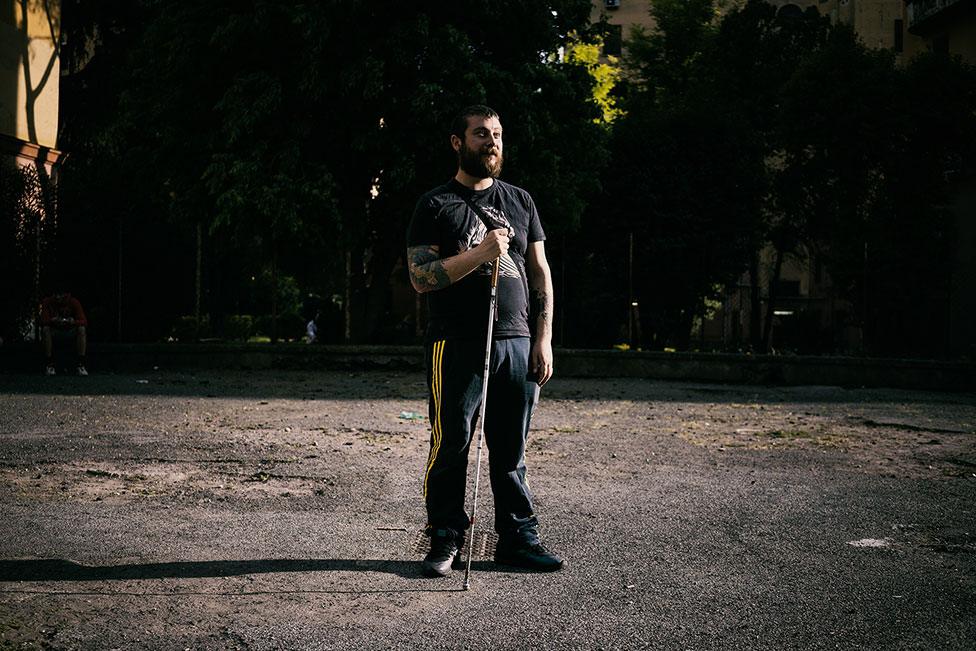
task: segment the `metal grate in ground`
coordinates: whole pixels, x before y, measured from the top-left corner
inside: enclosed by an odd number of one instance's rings
[[[497,534],[493,531],[477,531],[474,536],[473,553],[472,559],[489,560],[493,559],[498,540]],[[424,530],[420,530],[415,537],[411,546],[411,552],[421,555],[425,555],[429,548],[429,538],[425,535]],[[468,541],[467,538],[461,550],[461,557],[465,558],[467,553]]]

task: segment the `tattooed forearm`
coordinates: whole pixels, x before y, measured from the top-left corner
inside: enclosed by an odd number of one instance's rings
[[[536,319],[536,329],[537,335],[546,337],[551,336],[553,305],[553,298],[551,293],[542,288],[533,287],[531,290],[532,312]]]
[[[547,346],[551,343],[554,295],[551,274],[545,255],[543,242],[531,242],[528,248],[526,261],[532,311],[535,321],[535,335],[537,343],[541,342]]]
[[[441,289],[451,284],[451,280],[439,255],[439,248],[435,246],[419,246],[407,248],[407,257],[410,279],[413,286],[419,293]]]

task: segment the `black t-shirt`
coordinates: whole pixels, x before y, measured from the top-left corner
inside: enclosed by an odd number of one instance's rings
[[[502,256],[497,289],[498,317],[493,326],[493,338],[531,336],[528,321],[528,288],[525,264],[525,254],[528,243],[543,241],[545,236],[534,202],[526,191],[496,179],[489,188],[479,191],[471,190],[453,179],[423,195],[418,202],[408,230],[407,246],[437,245],[441,258],[448,258],[475,247],[482,242],[487,232],[484,222],[466,202],[465,197],[480,208],[494,222],[494,228],[509,228],[514,235],[507,254]],[[486,336],[492,265],[488,262],[447,288],[426,293],[429,311],[428,340],[449,338]]]

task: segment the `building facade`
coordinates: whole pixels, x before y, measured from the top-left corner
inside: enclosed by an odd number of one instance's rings
[[[0,297],[0,342],[5,336],[11,340],[33,336],[32,318],[39,302],[44,261],[54,236],[57,219],[57,185],[59,169],[64,156],[58,149],[61,17],[58,0],[0,0],[0,168],[3,177],[0,216],[4,220],[0,272],[4,284]]]
[[[53,175],[60,154],[57,150],[60,67],[60,3],[52,1],[42,3],[23,0],[0,0],[0,152],[20,165],[39,164],[46,166],[48,173]]]

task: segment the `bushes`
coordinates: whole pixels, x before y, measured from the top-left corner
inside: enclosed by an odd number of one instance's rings
[[[230,340],[246,341],[251,337],[254,330],[254,318],[250,315],[230,315],[225,319],[224,326],[224,335],[225,339]]]
[[[190,343],[204,339],[212,338],[216,335],[226,341],[235,342],[247,342],[256,337],[262,339],[271,338],[273,323],[270,315],[255,316],[248,314],[234,314],[225,316],[221,330],[216,333],[211,324],[209,316],[205,315],[200,319],[199,327],[194,316],[186,315],[179,317],[169,330],[169,340],[184,343]],[[290,312],[278,316],[278,338],[285,341],[301,339],[305,331],[305,320],[298,312]]]
[[[184,343],[196,341],[203,338],[212,337],[209,315],[202,316],[198,325],[196,316],[189,315],[185,315],[178,318],[176,322],[172,327],[170,337],[176,341]]]

